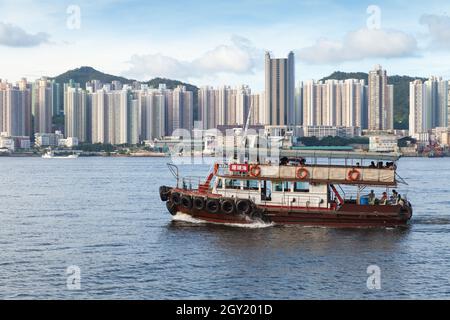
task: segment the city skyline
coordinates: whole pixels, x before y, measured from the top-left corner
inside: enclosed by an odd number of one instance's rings
[[[337,4],[330,1],[246,1],[237,3],[232,1],[211,3],[196,0],[187,7],[174,3],[100,1],[94,4],[86,1],[68,2],[43,1],[38,4],[25,1],[3,1],[0,5],[0,46],[3,58],[0,62],[3,77],[14,83],[24,76],[33,81],[43,75],[52,76],[83,65],[92,65],[108,73],[121,75],[141,81],[160,76],[192,83],[198,86],[246,83],[256,91],[263,91],[264,52],[271,49],[274,57],[282,57],[292,49],[295,53],[297,69],[294,77],[298,80],[318,79],[337,70],[352,71],[370,70],[374,64],[381,64],[393,74],[408,74],[425,77],[436,74],[450,79],[450,69],[438,63],[449,59],[450,19],[450,5],[430,0],[426,4],[410,3],[406,5],[379,0],[374,8],[371,2],[341,1]],[[15,58],[23,62],[19,65],[9,63]],[[75,20],[79,8],[80,21]]]

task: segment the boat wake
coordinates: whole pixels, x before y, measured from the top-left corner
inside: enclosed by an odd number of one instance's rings
[[[268,223],[261,221],[253,221],[250,223],[225,223],[211,222],[198,219],[194,218],[193,217],[189,215],[184,213],[179,212],[174,216],[173,217],[173,221],[177,221],[190,223],[197,224],[205,224],[222,225],[224,226],[235,227],[253,229],[260,229],[265,228],[272,227],[276,224],[272,223],[274,222]]]

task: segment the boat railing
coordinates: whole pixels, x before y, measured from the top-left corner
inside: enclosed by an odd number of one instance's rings
[[[289,208],[301,206],[301,207],[305,206],[306,207],[319,207],[324,202],[322,198],[320,196],[302,195],[284,195],[282,199],[282,201],[281,205],[285,207],[289,207]],[[301,205],[304,203],[306,205]]]
[[[220,193],[225,197],[232,198],[249,199],[255,202],[259,199],[260,199],[260,192],[257,190],[249,190],[235,189],[237,190],[229,189],[220,189]]]
[[[182,177],[179,179],[179,183],[178,187],[184,190],[193,191],[198,190],[200,185],[205,182],[204,181],[205,177],[195,176],[185,176],[187,177]]]

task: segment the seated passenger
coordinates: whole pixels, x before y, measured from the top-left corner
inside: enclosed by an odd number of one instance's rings
[[[359,162],[357,162],[356,165],[357,168],[360,168],[361,166]]]
[[[369,199],[369,205],[375,205],[375,204],[377,200],[376,196],[374,192],[374,190],[371,190],[370,194],[368,195]]]
[[[370,168],[376,168],[375,162],[373,161],[371,161],[371,163],[369,167]]]
[[[300,160],[300,164],[301,166],[305,166],[306,162],[306,159],[302,158]]]
[[[380,205],[387,205],[388,203],[388,197],[387,192],[383,192],[382,196],[379,202]]]

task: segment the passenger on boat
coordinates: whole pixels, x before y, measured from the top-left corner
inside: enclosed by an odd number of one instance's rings
[[[357,168],[361,168],[361,166],[359,162],[356,162],[356,166]]]
[[[369,167],[370,168],[376,168],[376,165],[374,161],[371,161],[371,163]]]
[[[383,192],[381,199],[379,200],[379,204],[382,205],[387,205],[388,203],[388,197],[387,192]]]
[[[390,200],[391,200],[391,204],[395,205],[400,204],[398,203],[402,200],[400,195],[396,190],[392,190],[392,194]]]
[[[306,159],[302,158],[300,160],[300,165],[302,166],[306,165]]]
[[[376,196],[373,189],[372,191],[371,189],[371,191],[368,197],[369,197],[369,205],[375,205],[377,200]]]
[[[288,165],[289,159],[286,157],[284,157],[280,159],[280,165],[284,166]]]

